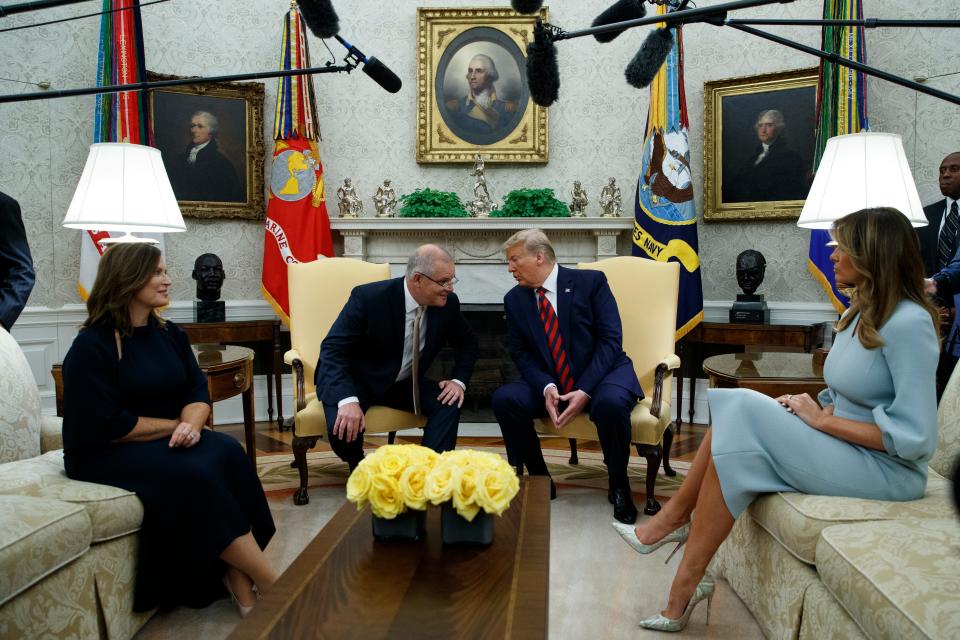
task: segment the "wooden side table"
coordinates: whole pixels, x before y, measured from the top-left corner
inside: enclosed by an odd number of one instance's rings
[[[769,396],[776,397],[786,394],[797,394],[808,393],[815,398],[818,393],[827,386],[823,379],[822,365],[816,362],[811,354],[803,353],[763,352],[726,354],[709,357],[704,360],[703,368],[709,379],[709,387],[714,388],[743,388],[752,389]]]
[[[218,349],[201,351],[195,345],[193,349],[201,368],[208,377],[208,390],[212,403],[242,394],[245,442],[247,453],[254,465],[256,464],[255,429],[255,419],[253,389],[253,369],[254,351],[248,348],[236,346],[225,346]],[[62,363],[55,363],[51,370],[55,385],[57,416],[63,416],[63,388]],[[206,425],[213,428],[213,408]]]
[[[748,324],[702,322],[678,343],[677,352],[683,362],[693,363],[692,371],[696,371],[703,361],[702,344],[736,345],[745,347],[758,346],[789,348],[797,351],[810,352],[813,346],[814,325]],[[675,425],[678,432],[682,424],[683,397],[684,385],[683,366],[676,372],[677,384],[677,416]],[[690,395],[689,422],[693,421],[695,403],[696,375],[690,377],[689,391]]]
[[[280,320],[265,320],[232,321],[216,323],[178,323],[178,327],[184,331],[192,344],[204,344],[208,343],[223,344],[250,344],[265,343],[271,345],[273,353],[267,372],[268,419],[273,422],[274,384],[276,389],[277,423],[278,429],[283,430],[281,366],[282,358],[282,348],[280,338]]]

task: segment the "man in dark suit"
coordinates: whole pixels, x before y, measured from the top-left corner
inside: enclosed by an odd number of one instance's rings
[[[929,225],[916,229],[927,278],[927,291],[934,295],[945,323],[952,324],[956,313],[954,297],[960,293],[960,240],[960,213],[958,201],[960,197],[960,152],[953,152],[944,158],[939,168],[939,187],[944,199],[927,206],[923,209]],[[957,358],[949,341],[945,339],[937,373],[937,397],[939,398],[957,362]]]
[[[456,281],[454,263],[449,253],[434,245],[422,245],[409,260],[405,276],[356,287],[322,343],[315,382],[327,422],[329,439],[334,452],[353,469],[363,457],[364,414],[371,405],[381,405],[428,415],[422,444],[439,452],[454,449],[456,442],[460,410],[477,355],[477,339],[460,310],[459,300],[453,290]],[[455,364],[450,378],[435,383],[424,375],[441,348],[449,343],[455,351]]]
[[[19,205],[16,200],[0,192],[0,325],[9,332],[26,304],[35,282],[35,272]]]
[[[621,319],[605,275],[601,271],[569,269],[556,264],[555,253],[545,234],[539,229],[525,229],[513,235],[504,245],[509,270],[518,283],[504,298],[510,353],[523,378],[500,387],[493,396],[493,409],[502,431],[510,463],[515,466],[525,465],[530,475],[549,475],[532,419],[548,417],[560,430],[581,413],[588,412],[597,429],[609,476],[609,499],[614,505],[614,517],[624,523],[634,523],[637,515],[627,475],[631,431],[630,413],[643,394],[629,357],[623,352]],[[551,482],[552,497],[556,493]]]

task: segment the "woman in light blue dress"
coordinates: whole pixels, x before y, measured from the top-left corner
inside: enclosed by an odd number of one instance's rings
[[[711,597],[714,584],[705,569],[739,515],[760,494],[780,491],[898,501],[918,499],[925,493],[928,460],[933,456],[937,440],[935,376],[939,352],[936,311],[923,290],[923,270],[916,234],[905,217],[895,209],[877,208],[858,211],[835,222],[833,232],[836,248],[831,256],[837,281],[851,288],[851,306],[837,323],[837,335],[824,366],[824,379],[828,386],[815,401],[808,394],[771,398],[747,389],[711,389],[708,393],[712,424],[679,491],[658,514],[635,528],[612,523],[627,543],[640,553],[648,553],[669,542],[688,545],[670,590],[668,604],[661,614],[639,622],[642,627],[667,631],[681,631],[698,601]]]

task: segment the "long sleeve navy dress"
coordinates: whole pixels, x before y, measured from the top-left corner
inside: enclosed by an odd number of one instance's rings
[[[276,528],[255,469],[237,440],[210,430],[201,431],[199,443],[190,448],[169,448],[169,437],[147,442],[115,442],[133,429],[139,417],[177,419],[186,404],[209,401],[206,378],[198,365],[185,334],[171,322],[160,325],[151,317],[147,326],[135,328],[132,335],[122,338],[122,358],[118,354],[113,327],[96,325],[79,333],[63,362],[64,410],[63,432],[65,469],[69,478],[119,487],[136,493],[144,505],[144,519],[141,527],[134,611],[181,605],[203,607],[226,593],[221,581],[227,566],[218,557],[233,540],[251,531],[260,547],[265,548]]]

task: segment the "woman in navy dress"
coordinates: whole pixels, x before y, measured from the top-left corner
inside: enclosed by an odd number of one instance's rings
[[[179,605],[203,607],[224,594],[224,585],[232,592],[243,616],[256,601],[256,592],[271,586],[278,576],[262,552],[276,530],[258,475],[238,442],[228,436],[202,428],[211,410],[206,381],[182,329],[160,317],[156,310],[169,304],[169,280],[160,250],[149,244],[115,245],[103,255],[87,305],[89,314],[64,361],[64,463],[69,478],[119,487],[136,493],[144,505],[134,603],[135,612]]]
[[[837,281],[851,288],[851,305],[836,325],[838,332],[823,369],[827,387],[815,401],[807,394],[771,398],[747,389],[710,389],[708,396],[712,424],[679,491],[656,516],[634,528],[612,523],[627,543],[640,553],[649,553],[667,542],[689,543],[671,587],[667,607],[660,614],[639,622],[641,627],[667,631],[681,631],[697,603],[712,596],[713,584],[705,569],[740,514],[758,495],[779,491],[900,501],[922,498],[926,487],[927,464],[937,444],[937,413],[934,378],[938,359],[937,312],[923,291],[923,270],[916,234],[905,217],[895,209],[879,208],[860,210],[835,222],[833,234],[836,247],[831,255]]]

